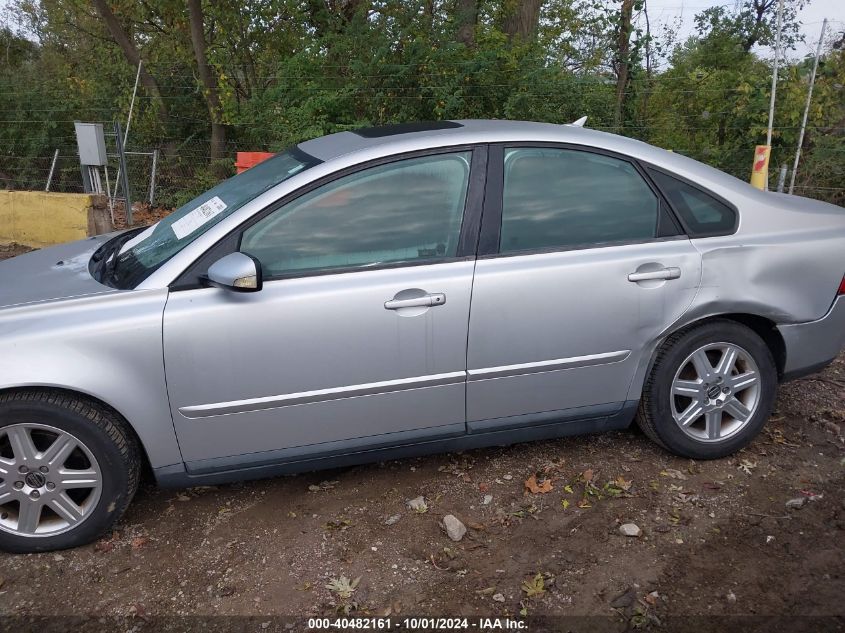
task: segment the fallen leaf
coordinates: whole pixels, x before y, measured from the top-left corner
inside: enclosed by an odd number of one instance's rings
[[[561,502],[561,504],[564,510],[569,509],[567,508],[571,505],[570,504],[569,500],[565,499],[564,498]]]
[[[136,537],[132,539],[131,544],[132,549],[139,549],[145,545],[149,540],[147,537]]]
[[[545,494],[552,491],[552,483],[550,479],[544,479],[538,483],[536,476],[536,474],[532,474],[524,483],[526,489],[533,494]]]
[[[439,567],[435,558],[435,554],[431,553],[429,559],[433,567],[438,570],[443,571],[448,570],[448,567]]]
[[[623,476],[618,476],[614,483],[618,487],[627,492],[631,487],[634,481],[630,480],[625,480]]]
[[[745,473],[747,475],[752,475],[752,470],[758,466],[758,463],[745,459],[743,459],[738,466],[738,469]]]
[[[340,518],[336,520],[331,520],[324,524],[323,529],[327,531],[343,531],[347,529],[354,524],[348,519],[344,518]]]
[[[144,605],[140,603],[136,603],[131,605],[129,609],[129,613],[132,617],[136,617],[140,618],[145,621],[147,621],[146,609]]]
[[[682,472],[676,469],[668,468],[661,471],[659,475],[675,479],[686,480],[687,476]]]
[[[632,481],[627,481],[621,478],[618,478],[617,480],[609,482],[602,488],[601,492],[609,497],[614,498],[622,496],[631,496],[626,493],[630,488],[632,484]],[[621,486],[619,481],[621,479]],[[600,499],[601,495],[599,495]]]
[[[316,492],[320,491],[329,490],[335,488],[340,481],[334,480],[332,481],[323,481],[316,485],[309,485],[308,490],[312,492]]]

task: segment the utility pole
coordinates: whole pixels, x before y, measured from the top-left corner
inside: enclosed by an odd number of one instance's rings
[[[771,89],[766,145],[756,145],[750,183],[755,187],[764,191],[768,190],[768,168],[770,157],[775,103],[779,61],[783,5],[783,0],[779,0],[777,16],[777,27]]]
[[[784,0],[779,0],[777,16],[777,26],[775,48],[775,55],[773,68],[769,115],[766,145],[771,147],[776,90],[778,74],[778,67],[780,51],[781,28],[782,22],[782,15]]]
[[[809,83],[808,93],[802,120],[796,152],[788,193],[792,195],[794,187],[806,126],[809,108],[811,103],[812,95],[824,36],[827,24],[827,19],[824,19],[821,30],[820,36],[818,41],[814,63]]]

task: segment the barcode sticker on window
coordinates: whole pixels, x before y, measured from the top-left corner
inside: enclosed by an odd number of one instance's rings
[[[206,223],[228,207],[218,196],[214,196],[172,224],[171,227],[177,239],[181,239],[190,234]]]

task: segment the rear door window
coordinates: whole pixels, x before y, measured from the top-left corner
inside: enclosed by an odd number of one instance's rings
[[[658,197],[631,163],[611,156],[578,150],[534,147],[506,149],[504,160],[504,180],[500,252],[504,253],[533,250],[586,247],[608,243],[650,240],[657,237],[660,208]]]

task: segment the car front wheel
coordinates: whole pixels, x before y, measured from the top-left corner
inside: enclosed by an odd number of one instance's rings
[[[646,435],[675,454],[696,459],[710,459],[726,456],[746,446],[760,431],[771,413],[777,388],[777,370],[769,348],[754,331],[734,321],[718,320],[688,329],[670,336],[658,352],[641,399],[638,421]]]
[[[121,421],[109,411],[87,400],[49,390],[0,394],[0,549],[20,553],[44,551],[73,547],[90,542],[104,533],[123,513],[137,488],[140,471],[140,455],[134,438]]]

